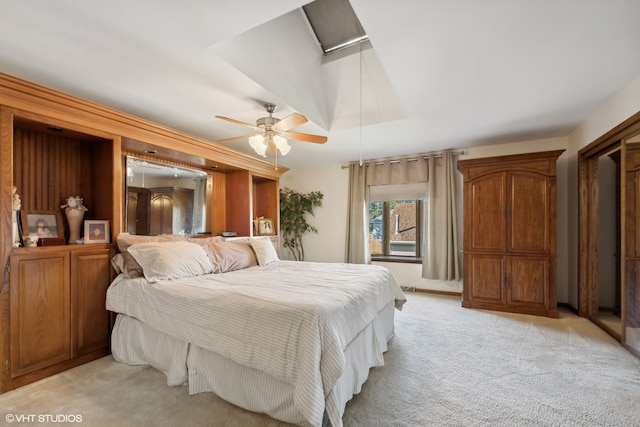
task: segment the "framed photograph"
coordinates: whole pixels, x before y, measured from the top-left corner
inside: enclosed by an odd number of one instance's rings
[[[35,235],[39,238],[62,237],[64,238],[64,228],[60,212],[56,211],[24,210],[21,211],[22,229],[22,238],[31,235]]]
[[[268,236],[273,235],[275,234],[274,229],[274,227],[272,219],[268,218],[259,218],[257,221],[257,234],[261,236]]]
[[[110,243],[110,239],[109,220],[84,220],[84,244],[99,243]]]

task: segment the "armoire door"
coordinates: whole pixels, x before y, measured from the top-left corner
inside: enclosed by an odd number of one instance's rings
[[[488,304],[504,304],[504,299],[503,285],[504,279],[503,274],[504,270],[503,263],[504,256],[497,254],[476,254],[466,253],[464,259],[464,272],[463,307],[471,307],[470,302]]]
[[[159,193],[161,194],[152,194],[150,208],[150,235],[154,235],[169,234],[173,233],[173,199],[165,194]]]
[[[548,257],[516,256],[508,256],[505,261],[507,278],[506,281],[505,301],[508,305],[525,307],[532,309],[550,310],[555,313],[556,309],[549,306],[549,297],[551,294],[550,284],[554,282],[551,277],[551,266]]]
[[[467,184],[465,190],[465,212],[464,231],[468,233],[464,250],[470,252],[482,251],[499,252],[505,252],[507,205],[506,197],[507,191],[507,174],[503,172],[497,172],[480,177]]]
[[[550,246],[550,218],[552,217],[551,206],[551,197],[555,197],[551,190],[550,178],[546,175],[527,172],[513,172],[509,174],[508,217],[508,240],[507,251],[513,253],[548,253]]]

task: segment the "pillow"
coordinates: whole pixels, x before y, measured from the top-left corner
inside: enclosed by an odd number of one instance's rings
[[[116,274],[121,274],[124,270],[124,258],[122,254],[118,253],[112,257],[111,262],[112,266],[116,272]]]
[[[137,243],[130,246],[128,251],[142,268],[144,276],[147,280],[151,282],[197,276],[212,273],[212,266],[206,253],[202,246],[195,243],[183,241],[176,242],[157,242]]]
[[[185,241],[186,237],[182,235],[171,234],[154,236],[149,236],[133,235],[126,233],[120,233],[116,239],[117,246],[119,251],[122,255],[123,259],[123,266],[122,271],[127,278],[143,277],[143,272],[141,267],[135,259],[128,251],[128,249],[132,244],[147,242],[162,242]]]
[[[214,273],[222,273],[246,268],[258,265],[256,259],[255,255],[249,242],[225,241],[207,244],[204,247],[211,262]]]
[[[187,237],[186,240],[190,242],[196,243],[201,245],[205,245],[210,243],[224,241],[224,237],[220,236],[210,236],[208,237]]]
[[[258,263],[261,267],[271,263],[279,260],[278,255],[274,247],[270,238],[250,238],[250,243],[255,252]]]

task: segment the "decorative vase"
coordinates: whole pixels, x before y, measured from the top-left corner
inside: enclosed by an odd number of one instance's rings
[[[65,211],[66,216],[69,227],[70,236],[68,242],[70,244],[77,244],[80,239],[81,226],[83,219],[85,211],[77,208],[67,207]]]
[[[12,211],[12,246],[15,247],[19,247],[21,243],[20,238],[19,228],[18,217],[19,211]]]

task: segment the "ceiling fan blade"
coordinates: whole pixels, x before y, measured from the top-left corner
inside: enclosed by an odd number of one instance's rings
[[[286,131],[308,122],[308,119],[304,116],[298,113],[293,113],[288,116],[274,124],[272,127],[274,130],[281,131]]]
[[[254,134],[246,134],[248,135],[244,135],[230,138],[219,140],[218,139],[217,143],[225,143],[234,141],[242,139],[247,139]]]
[[[316,135],[296,132],[286,132],[286,137],[289,139],[315,143],[322,144],[327,141],[327,137],[325,136]]]
[[[220,119],[236,124],[258,130],[262,130],[258,127],[241,121],[226,117],[222,116],[214,116],[219,119]]]

